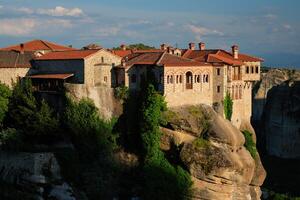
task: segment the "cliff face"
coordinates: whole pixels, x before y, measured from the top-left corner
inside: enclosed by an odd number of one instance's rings
[[[266,150],[269,155],[274,155],[283,158],[300,158],[300,103],[300,72],[292,70],[283,70],[273,69],[264,74],[260,83],[258,83],[256,87],[257,91],[254,97],[253,104],[253,123],[258,133],[260,143],[259,145]]]
[[[170,128],[162,128],[163,133],[163,141],[162,148],[168,150],[168,142],[183,146],[180,152],[180,158],[190,173],[194,182],[193,189],[193,199],[202,199],[227,200],[239,199],[243,200],[248,199],[260,199],[261,193],[260,187],[266,177],[266,173],[261,163],[258,153],[256,155],[255,159],[251,156],[247,149],[244,147],[245,139],[242,133],[229,122],[219,115],[209,106],[189,107],[172,110],[172,118],[169,122]]]

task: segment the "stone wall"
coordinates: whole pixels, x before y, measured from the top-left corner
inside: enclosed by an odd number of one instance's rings
[[[85,75],[85,84],[90,85],[88,86],[103,85],[108,85],[110,88],[115,81],[115,77],[113,75],[112,71],[112,67],[121,63],[121,57],[119,57],[104,50],[100,50],[95,54],[85,59],[84,63],[85,65],[84,71]]]
[[[164,95],[169,107],[173,107],[185,105],[193,105],[202,104],[213,105],[213,82],[214,80],[212,76],[213,72],[213,67],[209,66],[201,66],[197,67],[164,67]],[[187,79],[186,72],[191,72],[192,76],[192,89],[187,89],[186,85]],[[208,82],[202,80],[208,75]],[[200,76],[198,81],[196,76]],[[181,75],[181,81],[179,80]]]
[[[0,82],[5,84],[9,86],[10,87],[12,87],[12,83],[14,83],[18,80],[19,76],[21,78],[26,76],[29,72],[30,68],[0,68]]]

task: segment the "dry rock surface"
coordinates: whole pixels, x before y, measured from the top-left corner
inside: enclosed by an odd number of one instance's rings
[[[268,154],[283,158],[300,158],[300,83],[300,71],[283,69],[272,69],[263,75],[261,82],[256,85],[256,93],[253,102],[253,120],[256,130],[258,130],[258,135],[261,147],[265,148]]]
[[[189,107],[172,109],[173,114],[169,115],[167,128],[162,128],[163,134],[162,146],[164,150],[168,150],[169,144],[175,143],[183,146],[180,152],[180,158],[190,173],[194,182],[192,199],[221,200],[256,200],[260,199],[261,193],[260,187],[266,177],[266,173],[263,167],[258,154],[255,160],[244,146],[245,140],[242,133],[228,121],[218,114],[209,106],[202,105]],[[188,121],[194,116],[198,116],[198,120]],[[201,128],[204,124],[205,128]]]

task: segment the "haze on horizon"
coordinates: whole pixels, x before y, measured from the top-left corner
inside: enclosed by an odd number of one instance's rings
[[[284,0],[263,1],[259,0],[246,1],[234,0],[218,0],[214,1],[204,0],[192,0],[188,1],[173,0],[172,2],[155,0],[150,1],[132,0],[104,0],[100,1],[92,0],[81,1],[77,0],[68,1],[6,0],[0,0],[0,47],[35,39],[43,39],[67,45],[71,44],[76,47],[81,47],[90,43],[97,43],[107,48],[118,46],[122,43],[143,43],[157,47],[162,43],[166,43],[186,49],[188,42],[198,42],[202,41],[206,43],[207,48],[221,48],[229,50],[231,44],[238,44],[242,52],[258,56],[264,58],[266,66],[291,66],[300,68],[300,16],[299,11],[300,1]]]

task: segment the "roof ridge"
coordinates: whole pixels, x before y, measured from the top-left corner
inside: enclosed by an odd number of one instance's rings
[[[163,52],[161,56],[159,58],[155,63],[156,65],[160,65],[159,64],[163,58],[166,54],[168,52],[164,51],[166,52]]]

